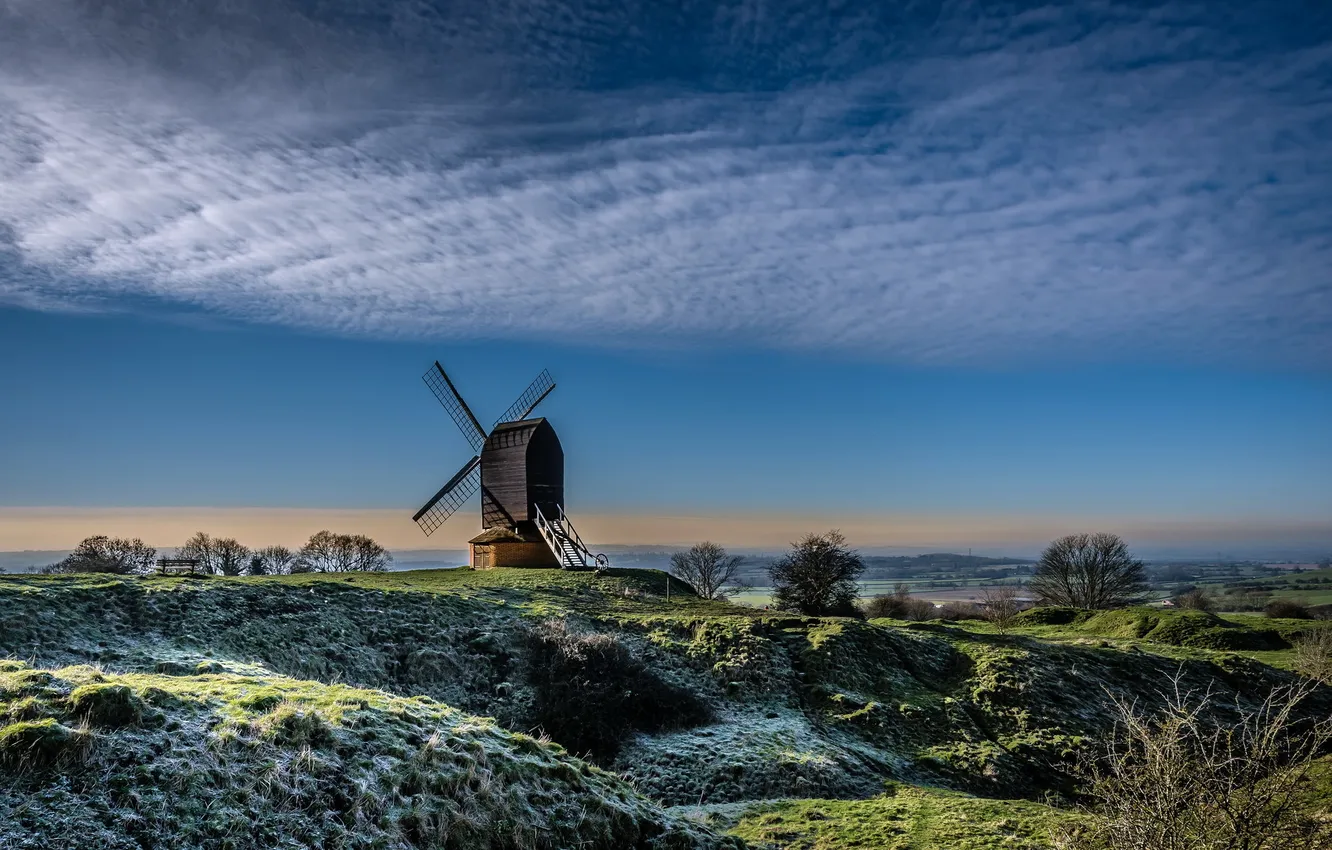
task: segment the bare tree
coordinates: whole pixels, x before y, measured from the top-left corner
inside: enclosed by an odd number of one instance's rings
[[[1069,535],[1055,540],[1045,549],[1029,583],[1030,590],[1048,603],[1086,609],[1101,609],[1119,607],[1134,602],[1146,588],[1144,565],[1129,554],[1126,543],[1117,535],[1105,533]]]
[[[364,535],[345,535],[323,530],[314,534],[300,551],[292,568],[292,572],[322,572],[385,571],[392,562],[392,556],[386,549]]]
[[[702,598],[709,599],[722,598],[739,590],[732,586],[743,558],[739,556],[730,556],[721,545],[707,541],[692,546],[689,550],[674,553],[671,558],[671,574],[691,585]]]
[[[177,550],[176,557],[182,559],[192,559],[197,561],[203,573],[214,574],[218,572],[214,540],[211,536],[201,530],[192,536]]]
[[[212,541],[217,572],[227,576],[238,576],[243,574],[250,557],[250,550],[233,538],[216,538]]]
[[[836,529],[821,535],[810,534],[793,544],[791,550],[769,567],[769,576],[774,592],[774,600],[778,608],[814,615],[848,615],[857,613],[854,603],[859,593],[857,581],[865,568],[861,555],[847,547],[845,537]]]
[[[44,568],[44,572],[55,573],[85,572],[123,574],[147,573],[152,570],[156,554],[155,548],[148,546],[140,539],[111,538],[102,534],[83,539],[68,556],[57,563]]]
[[[347,538],[352,551],[351,557],[352,571],[375,572],[382,572],[387,570],[394,559],[387,549],[365,535],[352,535]]]
[[[302,568],[301,572],[345,572],[349,562],[342,558],[341,548],[338,544],[338,536],[327,530],[322,530],[312,535],[300,551],[297,559]]]
[[[1285,850],[1332,846],[1332,823],[1313,811],[1306,787],[1316,759],[1332,741],[1332,720],[1309,721],[1297,709],[1318,685],[1310,681],[1274,690],[1256,710],[1236,710],[1239,719],[1216,720],[1212,696],[1181,692],[1178,681],[1158,716],[1144,715],[1132,704],[1116,698],[1119,732],[1101,760],[1085,768],[1091,781],[1093,829],[1069,840],[1072,847],[1126,850]]]
[[[1015,625],[1020,609],[1018,602],[1019,588],[1014,585],[1002,585],[982,590],[981,601],[984,619],[993,624],[1001,634],[1006,634]]]
[[[278,575],[290,572],[297,555],[285,546],[278,545],[263,548],[255,551],[251,557],[250,570],[250,575]]]

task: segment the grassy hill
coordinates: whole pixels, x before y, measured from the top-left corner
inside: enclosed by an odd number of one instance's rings
[[[661,848],[726,847],[736,843],[665,813],[618,778],[566,756],[562,750],[427,699],[392,697],[381,692],[267,676],[106,674],[85,665],[47,671],[8,661],[0,670],[0,705],[6,725],[0,728],[0,843],[5,848],[100,847],[364,847],[533,848],[544,847]]]
[[[105,759],[134,761],[119,748],[192,747],[201,753],[238,752],[215,779],[225,789],[302,755],[283,756],[273,715],[319,717],[323,751],[310,750],[351,778],[312,789],[297,814],[236,790],[236,830],[241,822],[275,824],[290,846],[323,846],[341,834],[347,846],[452,846],[442,832],[411,831],[399,824],[412,805],[511,837],[493,846],[561,846],[558,835],[587,833],[590,846],[719,846],[718,829],[770,846],[1045,847],[1075,789],[1068,767],[1079,750],[1113,729],[1113,695],[1158,705],[1167,686],[1214,691],[1221,714],[1252,706],[1293,675],[1285,670],[1291,637],[1310,623],[1245,622],[1145,609],[1089,616],[1057,611],[1027,614],[1017,634],[997,635],[982,625],[805,618],[699,600],[674,581],[669,602],[663,573],[615,570],[604,576],[525,570],[441,571],[223,579],[15,576],[0,578],[0,654],[26,663],[7,677],[55,677],[46,696],[0,685],[0,720],[32,737],[31,723],[59,725],[57,757],[1,769],[0,811],[45,788],[114,812],[162,787],[196,788],[170,771],[131,774],[129,798],[78,784],[83,771],[106,775]],[[515,803],[471,798],[474,789],[430,780],[371,818],[340,799],[378,783],[394,787],[424,740],[475,728],[489,729],[487,764],[505,781],[499,795],[526,795],[603,813],[581,825],[502,819]],[[98,730],[73,698],[80,687],[110,683],[129,689],[138,716],[164,719]],[[500,773],[499,764],[527,759],[566,779],[531,791],[524,776]],[[158,810],[153,823],[185,823],[195,815]],[[65,816],[59,806],[28,815],[53,824]],[[955,839],[943,826],[959,816],[971,831]],[[1332,694],[1324,690],[1307,708],[1332,712]],[[226,847],[225,831],[198,843]],[[540,744],[522,733],[548,734],[554,744]],[[143,833],[117,832],[128,843]]]

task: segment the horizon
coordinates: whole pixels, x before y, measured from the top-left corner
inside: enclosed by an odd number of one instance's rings
[[[1061,518],[1034,520],[1030,517],[946,518],[913,518],[905,522],[878,517],[784,516],[755,513],[743,516],[644,516],[586,515],[579,521],[593,550],[676,552],[707,538],[736,553],[749,556],[778,554],[802,535],[838,528],[847,535],[849,545],[866,555],[972,554],[983,557],[1034,559],[1055,537],[1084,531],[1109,530],[1124,537],[1135,554],[1148,560],[1228,560],[1316,561],[1332,555],[1332,523],[1161,522],[1141,519],[1110,521],[1105,518]],[[97,533],[115,537],[140,538],[158,550],[173,550],[195,531],[236,538],[253,548],[275,544],[297,549],[311,533],[325,528],[346,533],[368,533],[395,553],[467,552],[466,535],[475,531],[467,522],[456,523],[447,533],[425,538],[413,527],[401,528],[401,515],[393,510],[357,511],[206,509],[0,509],[0,540],[26,544],[0,547],[0,554],[69,551],[82,538]]]

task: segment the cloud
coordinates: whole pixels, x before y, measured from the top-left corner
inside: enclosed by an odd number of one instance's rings
[[[256,4],[230,17],[197,3],[173,4],[175,18],[143,0],[110,24],[72,4],[0,0],[0,24],[9,16],[13,60],[0,59],[0,301],[38,309],[100,309],[144,301],[323,331],[416,338],[526,338],[604,345],[727,344],[846,350],[915,363],[983,363],[1044,358],[1167,358],[1332,366],[1332,90],[1332,42],[1246,26],[1220,31],[1214,12],[1175,4],[1136,14],[1108,2],[1081,16],[1047,7],[996,19],[965,3],[918,7],[891,20],[875,6],[809,11],[804,5],[722,4],[710,18],[631,4],[508,2],[444,16],[429,2],[345,3],[318,20],[285,3]]]

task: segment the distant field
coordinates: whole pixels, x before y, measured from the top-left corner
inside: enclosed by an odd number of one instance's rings
[[[979,601],[985,592],[994,590],[1001,585],[989,584],[976,584],[971,586],[956,588],[932,588],[919,586],[930,582],[915,582],[908,580],[903,582],[895,581],[878,581],[862,582],[860,599],[865,600],[878,595],[891,594],[898,583],[904,583],[913,589],[910,595],[937,603]],[[769,587],[754,587],[732,598],[736,603],[760,607],[771,604],[773,590]]]
[[[1301,572],[1288,572],[1240,580],[1198,582],[1217,595],[1238,589],[1249,589],[1269,593],[1272,598],[1299,600],[1311,605],[1332,604],[1332,570],[1323,569]]]

